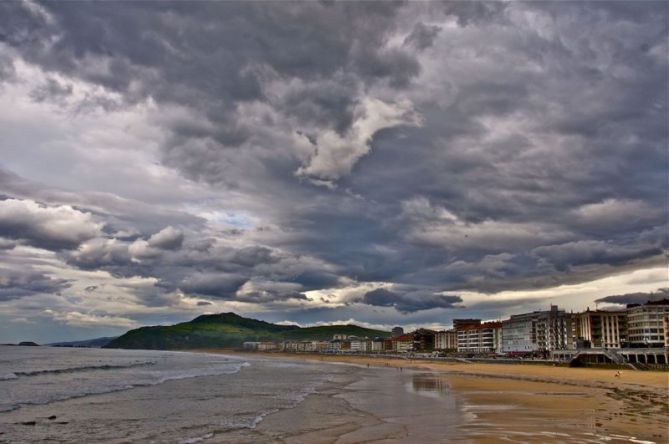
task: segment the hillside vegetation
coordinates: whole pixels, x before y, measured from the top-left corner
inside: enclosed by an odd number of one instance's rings
[[[246,341],[318,340],[330,340],[334,334],[341,334],[374,337],[378,336],[383,337],[389,336],[388,332],[364,328],[354,325],[337,325],[302,328],[294,325],[279,325],[253,319],[245,318],[233,313],[224,313],[211,315],[202,315],[191,321],[169,326],[159,326],[143,327],[129,331],[108,343],[105,348],[144,349],[177,350],[207,348],[232,348],[239,347]]]

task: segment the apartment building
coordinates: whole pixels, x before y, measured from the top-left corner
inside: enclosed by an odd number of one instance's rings
[[[450,330],[435,332],[435,341],[434,350],[457,350],[457,332],[453,329]]]
[[[641,305],[629,305],[627,309],[627,338],[628,344],[632,347],[664,347],[667,343],[667,334],[665,317],[669,316],[669,299],[665,299],[660,301],[651,301]]]
[[[572,316],[563,310],[559,310],[557,306],[551,306],[550,310],[514,315],[507,320],[503,321],[502,332],[502,351],[506,353],[529,353],[571,349],[575,348],[576,332],[575,325],[572,321]]]
[[[408,334],[399,336],[391,338],[393,346],[392,351],[399,353],[404,353],[408,352],[413,351],[414,341],[414,336],[411,334]]]
[[[490,353],[501,352],[502,346],[502,322],[488,322],[477,325],[471,325],[457,331],[457,351],[461,353]]]
[[[626,343],[627,337],[627,310],[608,311],[600,310],[591,311],[589,308],[584,312],[574,315],[574,320],[576,327],[576,334],[578,342],[585,348],[620,348]]]

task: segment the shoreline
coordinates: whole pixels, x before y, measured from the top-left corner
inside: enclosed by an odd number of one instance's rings
[[[434,371],[448,375],[466,376],[564,384],[596,388],[641,390],[666,395],[669,388],[669,373],[660,371],[623,370],[617,377],[617,370],[596,368],[556,366],[518,363],[519,364],[477,362],[467,363],[447,361],[434,361],[365,356],[347,355],[329,355],[313,353],[249,352],[226,349],[200,349],[191,351],[201,353],[225,354],[237,356],[252,356],[287,360],[342,363],[373,367],[388,367]]]
[[[666,418],[669,414],[669,375],[665,372],[625,371],[617,378],[613,369],[579,368],[508,364],[433,362],[420,360],[380,358],[365,356],[247,352],[211,350],[199,350],[205,353],[217,353],[241,357],[256,357],[289,361],[351,365],[372,370],[394,368],[406,370],[402,375],[413,374],[415,378],[428,378],[427,391],[457,399],[462,413],[470,418],[460,426],[465,442],[497,442],[503,436],[513,441],[520,436],[529,437],[528,442],[544,442],[552,432],[572,434],[575,442],[590,442],[588,436],[601,438],[607,442],[635,442],[656,443],[669,442]]]

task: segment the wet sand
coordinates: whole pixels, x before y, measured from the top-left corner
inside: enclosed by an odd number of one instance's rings
[[[409,390],[426,396],[451,398],[456,404],[445,418],[444,412],[424,410],[409,421],[398,421],[398,417],[410,414],[416,403],[410,408],[392,412],[385,406],[407,402],[401,395],[405,388],[375,387],[379,379],[341,385],[329,401],[320,403],[318,399],[326,394],[318,392],[297,408],[283,414],[301,417],[319,416],[322,430],[313,435],[265,435],[287,442],[420,442],[497,442],[669,442],[669,373],[663,372],[622,371],[622,377],[616,377],[613,370],[532,365],[432,362],[350,356],[306,354],[250,353],[252,355],[284,360],[306,360],[349,364],[396,374],[409,379]],[[270,415],[257,429],[271,432],[275,420],[288,425],[290,420],[274,418]],[[339,402],[345,401],[350,405],[337,413],[334,398]],[[430,428],[441,422],[445,428],[439,432]],[[355,387],[369,394],[361,397]],[[351,416],[347,412],[358,412]]]

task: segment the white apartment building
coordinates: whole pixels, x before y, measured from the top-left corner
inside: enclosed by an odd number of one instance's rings
[[[371,351],[374,352],[380,352],[384,351],[384,342],[383,338],[376,338],[372,341],[371,346]]]
[[[435,341],[434,350],[457,350],[457,332],[453,329],[449,330],[436,332],[435,337]]]
[[[661,301],[652,301],[643,305],[635,306],[629,306],[627,310],[627,339],[629,344],[633,347],[664,347],[666,342],[666,334],[664,318],[669,315],[669,300],[665,299]]]
[[[350,344],[350,350],[353,352],[358,352],[365,353],[371,351],[372,346],[371,341],[367,338],[358,338],[354,336],[349,336]]]

